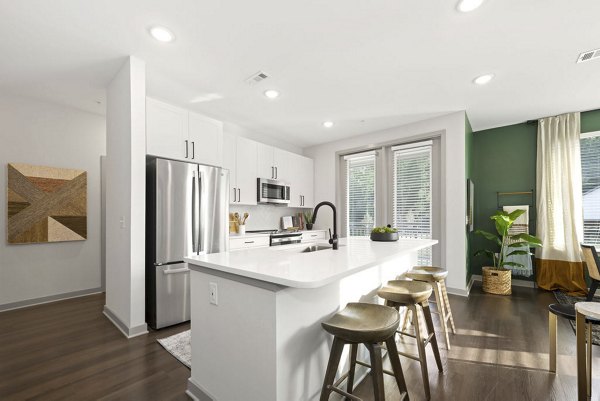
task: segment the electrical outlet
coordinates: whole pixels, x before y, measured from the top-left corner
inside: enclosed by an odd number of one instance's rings
[[[217,305],[218,305],[218,292],[217,283],[213,282],[209,282],[209,300],[210,304]]]

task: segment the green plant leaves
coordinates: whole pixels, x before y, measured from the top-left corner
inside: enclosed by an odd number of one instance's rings
[[[507,256],[518,255],[531,255],[531,253],[527,251],[521,250],[515,250],[507,254]]]
[[[519,263],[511,262],[504,262],[503,265],[504,266],[522,267],[524,267],[524,265]]]
[[[533,247],[541,247],[542,243],[540,239],[534,236],[525,233],[522,233],[511,236],[510,237],[511,240],[518,240],[526,242],[528,246]]]
[[[500,246],[502,245],[502,243],[499,237],[496,235],[483,230],[476,230],[475,233],[476,234],[480,235],[491,241],[493,241]]]

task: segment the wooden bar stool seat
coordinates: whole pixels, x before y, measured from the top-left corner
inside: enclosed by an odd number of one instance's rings
[[[383,372],[394,376],[401,394],[400,400],[409,400],[408,393],[394,338],[399,324],[399,313],[393,308],[377,304],[359,303],[349,303],[343,310],[337,313],[327,321],[322,323],[322,327],[335,337],[334,338],[320,397],[320,401],[327,401],[332,392],[336,392],[351,400],[362,401],[357,397],[352,395],[354,382],[355,364],[359,364],[370,367],[371,371],[375,401],[385,401],[383,378]],[[345,344],[351,344],[350,363],[350,370],[334,382]],[[388,349],[396,352],[389,352],[389,357],[393,372],[383,370],[381,347],[379,343],[385,343]],[[358,344],[364,344],[370,355],[371,365],[357,361]],[[339,388],[340,384],[347,379],[347,387],[346,391]]]
[[[385,300],[387,306],[391,306],[397,309],[402,306],[406,307],[413,315],[414,335],[402,330],[397,331],[402,335],[406,335],[415,339],[417,343],[418,356],[403,352],[398,352],[398,354],[415,360],[420,363],[425,394],[427,399],[431,398],[430,391],[428,371],[426,356],[426,346],[431,345],[439,372],[443,372],[443,367],[432,319],[428,300],[433,290],[431,284],[425,282],[401,280],[392,280],[378,291],[378,295]],[[420,308],[425,321],[425,329],[422,328],[422,319],[419,313]],[[390,355],[393,351],[388,348]]]
[[[448,271],[439,267],[429,266],[416,266],[404,275],[406,277],[418,281],[430,283],[433,287],[433,292],[436,300],[431,302],[437,305],[437,311],[431,312],[440,315],[441,325],[444,332],[446,346],[449,351],[451,347],[449,339],[448,321],[450,322],[452,333],[456,335],[456,330],[446,288],[445,281]]]

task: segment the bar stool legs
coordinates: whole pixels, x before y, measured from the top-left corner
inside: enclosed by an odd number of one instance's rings
[[[421,371],[425,394],[427,399],[431,398],[429,382],[428,368],[426,358],[426,348],[427,344],[431,344],[434,355],[439,372],[443,372],[443,366],[435,332],[429,304],[426,300],[419,304],[405,305],[408,309],[407,313],[410,312],[413,317],[413,323],[415,331],[414,335],[417,345],[418,357],[407,353],[395,351],[400,355],[416,360],[420,363]],[[417,309],[417,305],[421,305],[425,322],[425,328],[422,327],[422,321]],[[394,303],[386,300],[386,306],[395,306]],[[400,331],[399,333],[413,337],[408,333]],[[388,350],[391,354],[391,350],[388,347]]]
[[[432,284],[435,301],[431,301],[437,305],[437,311],[433,312],[440,316],[441,327],[444,332],[446,346],[449,351],[451,348],[449,337],[449,332],[448,323],[449,323],[453,334],[456,334],[456,329],[447,292],[445,281],[448,271],[441,268],[430,266],[417,266],[405,274],[406,277],[416,281],[426,282]]]
[[[409,400],[408,392],[397,351],[395,341],[395,334],[399,325],[399,316],[397,311],[393,308],[376,304],[350,303],[344,309],[333,316],[327,321],[322,323],[322,327],[335,337],[334,338],[320,396],[320,401],[327,401],[333,391],[351,400],[360,401],[362,400],[352,394],[355,380],[355,368],[357,364],[371,368],[372,383],[375,401],[385,401],[385,395],[383,373],[389,374],[395,377],[401,396],[400,400]],[[350,369],[335,382],[335,377],[338,369],[343,349],[346,344],[351,345],[350,358]],[[392,366],[392,372],[383,369],[382,354],[382,346],[384,342],[390,351],[388,355]],[[364,344],[370,355],[370,364],[357,360],[358,344]],[[339,385],[347,379],[346,391],[342,390]]]

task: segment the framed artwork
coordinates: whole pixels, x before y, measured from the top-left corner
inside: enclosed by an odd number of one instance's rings
[[[466,219],[468,231],[470,232],[474,231],[474,183],[471,179],[467,179],[467,214]]]
[[[43,243],[69,241],[79,241],[87,239],[87,172],[80,170],[48,167],[14,163],[10,163],[6,166],[8,171],[7,200],[7,243],[12,244]]]

